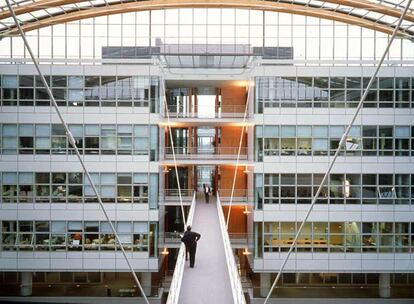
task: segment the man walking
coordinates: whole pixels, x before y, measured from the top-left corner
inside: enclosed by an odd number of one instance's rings
[[[209,199],[210,193],[211,191],[209,186],[208,185],[204,185],[204,186],[205,202],[208,203],[209,203]]]
[[[186,252],[188,249],[190,256],[190,268],[194,268],[195,257],[197,245],[198,240],[202,237],[199,233],[193,232],[191,230],[191,226],[187,226],[187,230],[181,239],[181,241],[185,244],[186,248]]]

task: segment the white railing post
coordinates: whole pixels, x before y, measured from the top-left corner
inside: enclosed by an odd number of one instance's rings
[[[169,292],[166,304],[179,304],[179,299],[185,263],[185,257],[186,253],[185,244],[181,243],[176,263],[172,280],[170,285]],[[193,198],[185,227],[192,224],[193,219],[195,211],[196,203],[196,192],[193,193]]]
[[[246,304],[246,302],[237,265],[234,256],[229,237],[226,223],[219,196],[219,193],[217,193],[217,200],[216,204],[220,227],[221,234],[222,236],[225,254],[227,267],[231,286],[232,289],[233,301],[234,304]]]

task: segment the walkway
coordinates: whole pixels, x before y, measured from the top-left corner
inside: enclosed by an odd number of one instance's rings
[[[200,194],[197,198],[196,207],[192,226],[194,231],[201,234],[201,238],[198,244],[194,268],[189,268],[189,261],[186,263],[183,276],[179,300],[179,304],[229,304],[233,303],[233,299],[225,257],[223,242],[219,226],[219,221],[216,206],[216,202],[214,197],[210,197],[210,203],[206,204]]]

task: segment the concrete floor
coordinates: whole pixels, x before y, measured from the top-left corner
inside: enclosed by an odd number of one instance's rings
[[[219,221],[214,197],[210,197],[210,203],[206,204],[203,197],[201,195],[197,197],[197,203],[193,221],[192,230],[201,234],[201,238],[198,244],[194,268],[189,268],[189,261],[186,262],[179,300],[179,304],[229,304],[233,302],[231,287],[226,263],[223,243],[219,225]]]

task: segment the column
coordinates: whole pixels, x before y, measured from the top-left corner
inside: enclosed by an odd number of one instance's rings
[[[260,273],[260,296],[265,298],[270,290],[271,284],[271,274],[269,273]]]
[[[145,296],[150,296],[151,294],[152,280],[152,276],[151,272],[142,272],[141,274],[141,278],[140,282],[144,291],[144,293],[147,295]]]
[[[383,273],[379,274],[379,296],[382,298],[388,298],[391,296],[390,277],[390,273]]]
[[[21,275],[20,294],[22,296],[31,296],[32,294],[32,272],[22,272]]]

